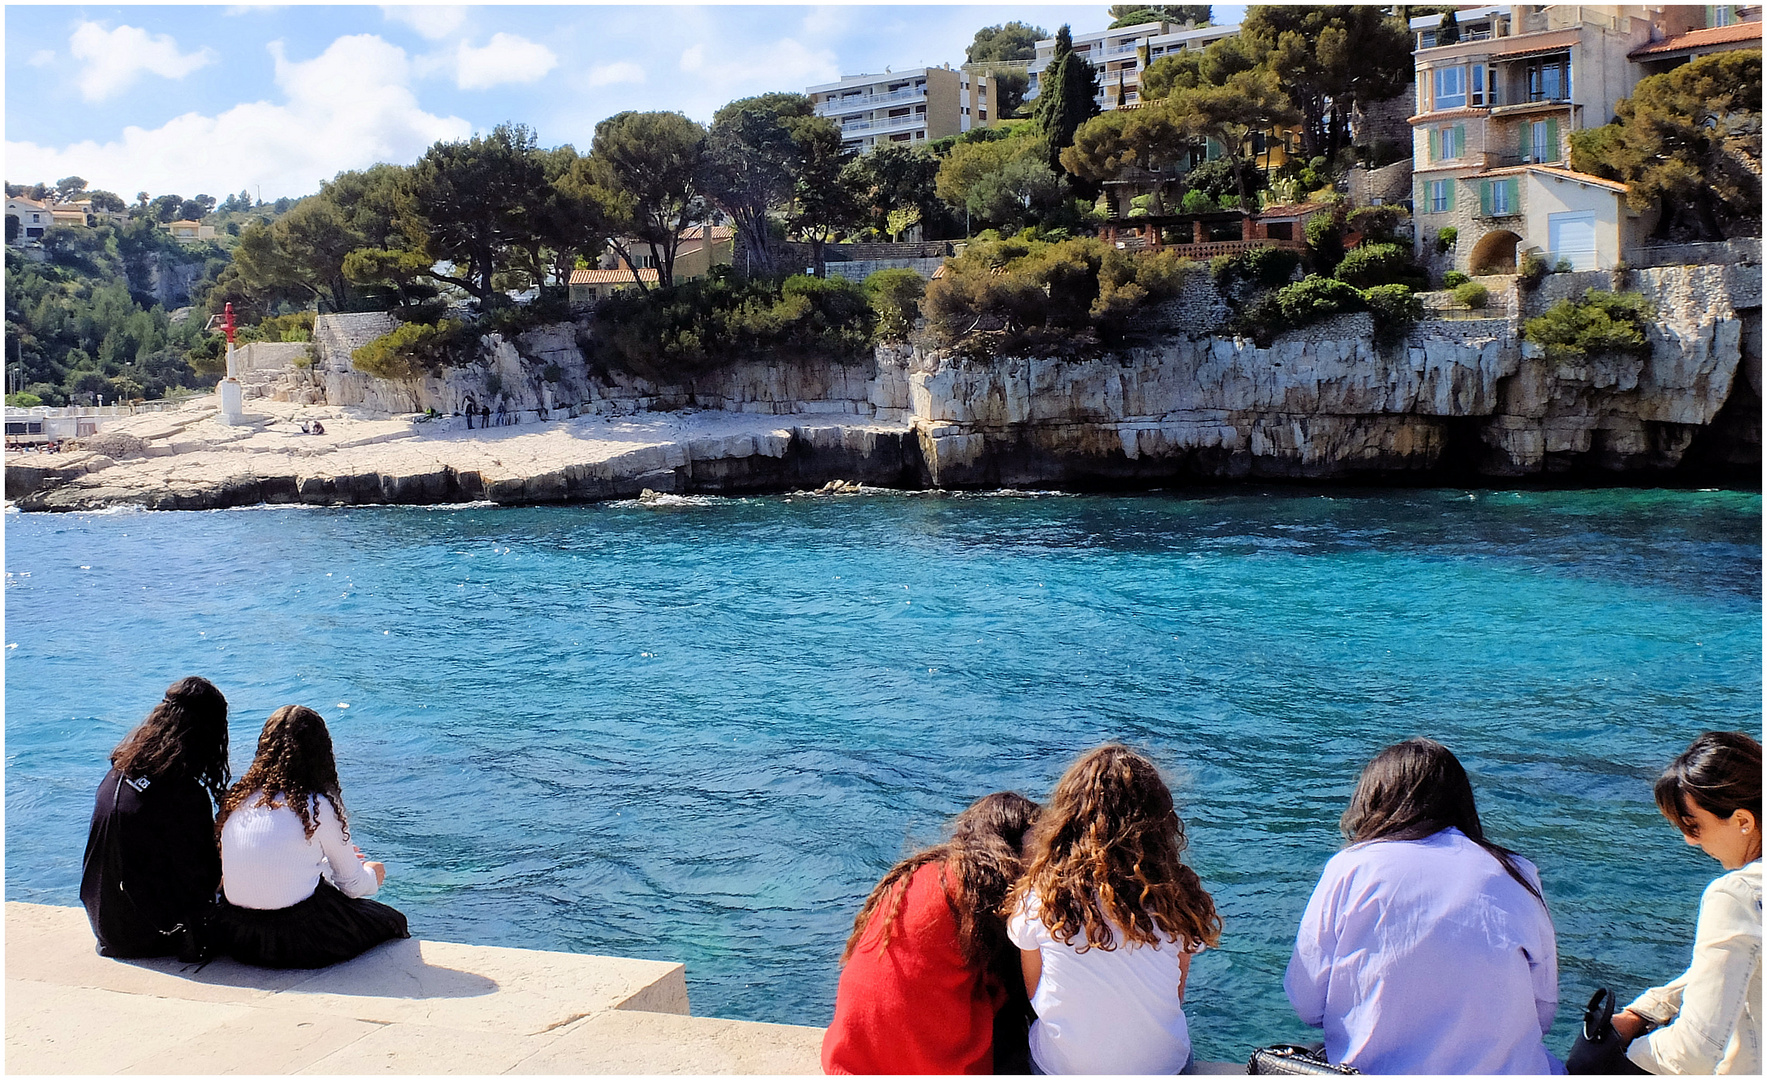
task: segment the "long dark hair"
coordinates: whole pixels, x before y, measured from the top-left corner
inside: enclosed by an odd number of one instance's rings
[[[1708,732],[1701,735],[1666,767],[1653,788],[1656,803],[1662,813],[1686,835],[1697,839],[1699,828],[1690,812],[1689,802],[1722,819],[1730,819],[1737,810],[1745,809],[1754,814],[1759,829],[1762,806],[1762,744],[1744,734],[1732,732]]]
[[[174,682],[146,718],[119,743],[110,756],[111,765],[123,775],[158,780],[192,778],[219,804],[229,784],[227,702],[219,690],[205,678],[190,676]]]
[[[1522,874],[1513,852],[1486,839],[1477,812],[1473,791],[1464,768],[1452,752],[1434,740],[1415,738],[1383,749],[1364,767],[1348,808],[1340,819],[1340,829],[1350,844],[1423,839],[1452,826],[1499,861],[1508,875],[1544,904],[1542,891]]]
[[[306,836],[310,838],[318,826],[311,807],[315,795],[328,798],[348,840],[348,825],[338,781],[331,737],[321,716],[307,707],[287,704],[271,714],[263,728],[251,767],[227,793],[216,821],[217,837],[227,818],[255,792],[262,792],[253,805],[272,806],[279,798],[301,819]]]
[[[942,890],[957,922],[958,942],[968,965],[974,970],[992,970],[1010,988],[1019,974],[1017,951],[1007,938],[1001,907],[1021,868],[1021,850],[1026,833],[1038,815],[1038,804],[1014,792],[997,792],[977,800],[953,821],[951,839],[900,860],[876,885],[858,913],[841,959],[844,964],[855,953],[874,915],[888,903],[879,941],[879,952],[886,950],[905,903],[910,876],[927,863],[940,863]]]
[[[1065,944],[1083,931],[1086,941],[1077,951],[1093,948],[1110,951],[1119,946],[1113,923],[1128,942],[1158,946],[1163,935],[1188,945],[1218,943],[1222,922],[1198,875],[1180,860],[1187,841],[1169,789],[1152,762],[1129,748],[1113,742],[1083,754],[1061,777],[1027,844],[1025,876],[1013,889],[1009,908],[1030,892],[1037,893],[1041,920],[1054,939]]]

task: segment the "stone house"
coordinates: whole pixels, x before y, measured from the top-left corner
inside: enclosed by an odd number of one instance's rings
[[[1568,166],[1570,133],[1610,122],[1616,106],[1652,68],[1736,44],[1747,32],[1734,30],[1689,41],[1692,21],[1753,20],[1758,39],[1760,8],[1623,5],[1501,5],[1458,11],[1456,40],[1441,44],[1443,15],[1414,17],[1417,111],[1412,115],[1414,172],[1413,213],[1418,254],[1423,257],[1446,228],[1455,229],[1451,264],[1460,270],[1513,270],[1518,251],[1538,250],[1551,262],[1566,260],[1577,270],[1612,268],[1645,234],[1648,220],[1625,208],[1625,186],[1574,172]]]
[[[573,305],[589,304],[607,297],[618,291],[637,287],[639,280],[649,287],[655,287],[659,281],[658,271],[647,267],[639,269],[637,280],[629,268],[622,266],[615,269],[578,269],[573,271],[569,280],[569,303]]]
[[[217,230],[211,225],[203,225],[196,221],[187,219],[170,222],[166,227],[174,239],[183,242],[193,242],[215,239]]]
[[[713,266],[731,265],[734,251],[734,230],[731,226],[713,225],[696,225],[682,231],[673,269],[673,276],[676,281],[685,281],[705,276]],[[623,237],[617,242],[631,253],[634,262],[641,271],[657,272],[656,261],[647,243],[634,237]],[[598,261],[598,270],[618,270],[626,274],[626,281],[631,282],[630,270],[615,249],[615,242],[611,240]]]

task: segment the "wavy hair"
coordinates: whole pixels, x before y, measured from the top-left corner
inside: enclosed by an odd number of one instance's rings
[[[940,877],[944,895],[956,920],[959,945],[968,966],[976,970],[992,970],[1010,988],[1019,969],[1017,951],[1007,938],[1001,907],[1021,868],[1021,850],[1025,835],[1038,814],[1038,804],[1012,791],[986,795],[953,819],[951,839],[900,860],[874,888],[859,911],[840,961],[844,964],[853,956],[876,914],[888,906],[882,922],[879,951],[886,951],[906,901],[909,878],[927,863],[941,863]]]
[[[279,798],[300,817],[306,836],[310,838],[318,827],[312,805],[315,796],[323,796],[330,802],[348,840],[348,822],[339,787],[331,738],[323,718],[311,709],[296,705],[285,705],[272,713],[261,732],[252,765],[227,793],[216,821],[217,837],[227,818],[255,792],[262,793],[251,805],[272,806]]]
[[[1005,904],[1007,911],[1035,892],[1043,924],[1055,940],[1066,943],[1082,933],[1086,942],[1075,950],[1113,950],[1123,942],[1156,945],[1173,938],[1186,947],[1218,944],[1222,922],[1198,875],[1181,861],[1187,838],[1169,789],[1150,760],[1120,744],[1106,744],[1084,754],[1061,777],[1027,843],[1027,871]]]
[[[1676,757],[1664,770],[1653,788],[1658,809],[1687,836],[1697,839],[1699,828],[1690,811],[1689,802],[1723,820],[1731,818],[1737,810],[1748,809],[1760,823],[1762,804],[1762,745],[1748,735],[1732,732],[1707,732],[1697,737],[1686,751]]]
[[[229,784],[227,702],[221,692],[206,679],[192,675],[172,683],[146,718],[113,749],[109,762],[124,776],[145,777],[155,780],[194,779],[218,805],[222,800]]]
[[[1497,860],[1507,874],[1544,905],[1542,891],[1522,874],[1514,852],[1485,838],[1468,775],[1454,754],[1441,744],[1425,738],[1414,738],[1383,749],[1364,766],[1350,804],[1340,819],[1340,829],[1349,844],[1423,839],[1452,826]]]

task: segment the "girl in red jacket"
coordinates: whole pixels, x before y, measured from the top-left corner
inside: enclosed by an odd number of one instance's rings
[[[1027,1071],[1026,1038],[1029,1014],[1019,973],[1018,950],[1007,940],[1001,907],[1020,870],[1020,845],[1037,812],[1037,804],[1013,792],[984,796],[955,819],[951,840],[906,858],[890,870],[865,900],[846,946],[833,1019],[825,1035],[820,1063],[828,1074],[979,1074]]]

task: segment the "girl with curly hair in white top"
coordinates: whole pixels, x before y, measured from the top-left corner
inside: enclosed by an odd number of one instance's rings
[[[222,952],[244,962],[271,968],[316,968],[349,959],[384,941],[409,936],[404,914],[369,899],[385,880],[384,865],[365,860],[351,843],[329,732],[319,714],[302,706],[285,706],[272,713],[262,731],[251,767],[226,795],[216,825],[220,840],[223,895],[214,920],[214,939]]]

